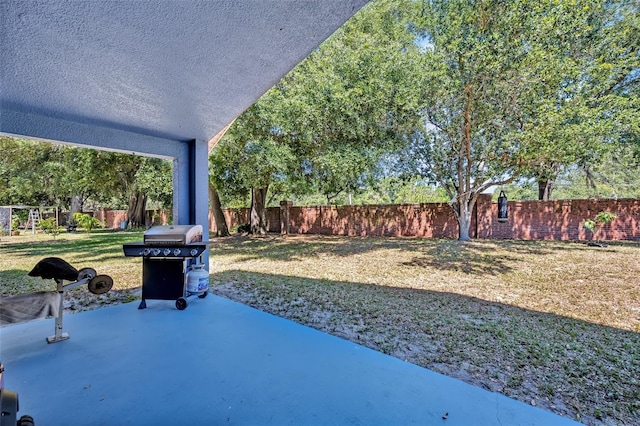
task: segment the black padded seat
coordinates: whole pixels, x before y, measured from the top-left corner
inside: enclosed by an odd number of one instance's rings
[[[49,257],[40,260],[28,274],[29,276],[36,277],[40,277],[44,279],[55,279],[59,280],[76,281],[80,272],[63,259],[55,257]]]

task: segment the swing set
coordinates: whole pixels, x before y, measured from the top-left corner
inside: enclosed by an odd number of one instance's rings
[[[56,226],[59,226],[59,208],[51,206],[35,206],[12,205],[8,206],[0,206],[0,232],[5,235],[19,235],[20,229],[26,232],[30,229],[33,234],[35,234],[40,221],[45,215],[51,217],[51,214],[54,214]],[[21,212],[29,212],[26,214]]]

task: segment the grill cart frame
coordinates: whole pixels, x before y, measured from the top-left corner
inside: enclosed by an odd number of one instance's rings
[[[177,310],[184,310],[188,305],[187,298],[196,294],[199,298],[205,298],[208,293],[208,287],[202,292],[190,292],[187,288],[187,279],[190,265],[202,263],[202,257],[211,243],[201,241],[202,229],[201,225],[176,225],[174,226],[158,226],[150,228],[144,235],[144,241],[125,244],[123,246],[124,255],[128,257],[142,257],[142,299],[138,309],[146,309],[146,300],[174,300]]]

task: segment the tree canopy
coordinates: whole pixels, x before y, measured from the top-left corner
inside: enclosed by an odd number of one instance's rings
[[[637,16],[629,11],[627,3],[605,3],[593,0],[580,0],[568,2],[518,0],[509,2],[448,0],[420,2],[414,30],[422,39],[424,47],[423,125],[412,134],[404,153],[414,171],[437,182],[448,194],[459,223],[460,239],[467,240],[472,211],[478,195],[489,188],[506,184],[523,174],[534,176],[545,183],[556,178],[560,164],[589,164],[599,158],[609,145],[620,139],[624,132],[636,133],[631,123],[637,122],[637,100],[628,95],[628,89],[637,83],[639,65],[637,45],[640,39],[629,40],[629,33],[637,33]]]
[[[0,148],[3,154],[0,160],[0,203],[5,205],[16,204],[57,206],[68,210],[71,218],[73,213],[80,211],[88,202],[101,205],[108,205],[113,208],[127,208],[137,204],[136,200],[143,198],[142,215],[146,204],[146,200],[150,198],[160,206],[170,208],[172,204],[172,168],[170,163],[162,160],[117,153],[7,137],[0,137]],[[140,219],[132,216],[135,224],[145,223]]]
[[[417,61],[406,61],[412,52],[418,52],[413,37],[406,29],[406,2],[379,1],[371,4],[339,30],[253,106],[239,117],[211,154],[212,178],[226,200],[243,193],[253,193],[252,206],[256,203],[255,195],[259,189],[265,191],[271,186],[280,195],[302,194],[316,191],[322,193],[329,202],[341,193],[356,191],[371,174],[382,154],[401,142],[408,123],[417,121],[416,99],[407,82],[416,78]]]
[[[229,206],[252,204],[251,223],[253,232],[266,232],[265,206],[284,198],[311,199],[326,202],[396,202],[406,200],[448,199],[458,220],[461,240],[468,240],[471,214],[479,193],[496,187],[511,188],[529,198],[531,181],[539,198],[549,199],[555,187],[560,194],[607,196],[638,193],[631,190],[640,164],[640,19],[638,1],[619,0],[604,2],[597,0],[374,0],[365,7],[238,118],[210,153],[210,180],[213,198]],[[74,206],[88,199],[126,207],[138,224],[148,197],[168,207],[171,201],[171,164],[158,160],[1,138],[3,157],[0,163],[0,202]],[[587,189],[575,192],[578,180],[584,181]]]
[[[577,167],[588,172],[605,158],[612,147],[624,142],[636,148],[638,137],[639,29],[637,3],[623,1],[573,0],[567,3],[550,0],[471,1],[451,0],[394,1],[381,0],[370,3],[237,120],[212,157],[217,181],[227,197],[242,187],[245,193],[276,184],[280,195],[321,192],[329,203],[343,192],[355,192],[385,177],[425,178],[446,192],[460,225],[460,239],[468,240],[471,212],[479,194],[492,187],[507,184],[520,176],[538,179],[542,197],[550,197],[553,182],[564,168]],[[380,160],[395,153],[395,171],[380,173]],[[245,173],[229,155],[235,155],[252,173]],[[266,168],[270,173],[255,174]]]

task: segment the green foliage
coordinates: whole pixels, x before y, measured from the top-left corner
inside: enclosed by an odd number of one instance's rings
[[[417,120],[417,95],[407,82],[415,80],[417,62],[409,57],[417,52],[413,35],[406,30],[406,9],[411,2],[386,0],[371,3],[339,30],[239,118],[215,149],[210,158],[210,177],[225,204],[241,199],[245,200],[251,188],[269,188],[273,199],[302,195],[317,191],[329,202],[344,194],[356,192],[374,177],[374,170],[382,152],[400,143],[408,120]]]
[[[51,144],[37,143],[25,140],[0,136],[0,183],[0,205],[53,205],[55,197],[48,191],[53,178],[44,172],[42,165],[54,160],[54,151]]]
[[[526,173],[542,181],[554,181],[563,166],[576,164],[582,167],[592,167],[598,164],[603,156],[620,141],[638,136],[638,113],[640,105],[637,96],[638,77],[640,37],[637,3],[621,1],[605,3],[593,0],[580,0],[572,4],[562,3],[543,6],[552,11],[541,22],[541,27],[548,30],[543,49],[532,64],[532,71],[544,75],[545,84],[529,101],[525,131],[531,141],[529,154],[532,158]]]
[[[18,231],[21,222],[19,217],[17,215],[13,215],[11,218],[11,231]]]
[[[631,89],[637,86],[640,66],[637,7],[626,2],[605,3],[594,0],[577,0],[571,3],[552,1],[479,1],[419,1],[421,12],[415,19],[415,31],[423,40],[423,109],[425,124],[410,135],[403,159],[409,169],[437,183],[447,191],[462,228],[470,223],[467,219],[477,195],[491,186],[506,184],[523,174],[543,180],[555,179],[562,164],[594,165],[598,163],[606,149],[622,138],[638,134],[638,102]]]
[[[115,208],[125,208],[131,191],[138,190],[147,192],[151,200],[156,203],[157,207],[170,208],[172,200],[172,176],[171,163],[164,160],[90,149],[58,145],[37,141],[0,137],[0,149],[3,155],[0,159],[0,205],[44,205],[71,208],[71,198],[78,197],[81,203],[89,201]]]
[[[132,180],[129,184],[129,188],[134,188],[147,195],[150,204],[157,208],[171,209],[173,204],[173,170],[171,161],[147,157],[133,157],[131,158],[137,166]]]
[[[55,216],[50,218],[42,219],[39,222],[39,226],[42,231],[53,236],[54,240],[60,233],[60,226],[58,226]]]
[[[591,219],[585,219],[587,220],[583,221],[582,226],[586,229],[594,233],[597,227],[598,227],[598,223],[595,220]]]
[[[101,227],[102,223],[96,218],[91,215],[84,213],[74,213],[73,217],[76,223],[88,233],[90,233],[93,229]]]
[[[618,217],[615,213],[603,211],[599,211],[593,219],[587,219],[582,222],[582,226],[586,229],[590,231],[594,236],[601,227],[609,223]]]

